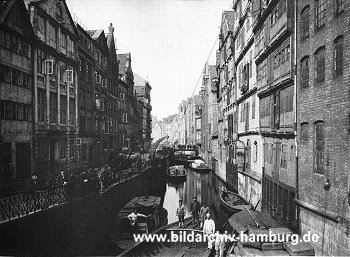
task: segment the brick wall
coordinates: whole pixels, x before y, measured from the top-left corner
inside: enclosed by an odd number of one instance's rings
[[[309,37],[301,41],[299,36],[297,40],[298,58],[299,64],[303,57],[309,56],[309,85],[304,88],[300,88],[300,78],[298,82],[298,131],[301,123],[308,123],[309,127],[308,134],[308,140],[301,141],[299,132],[299,193],[301,201],[311,204],[316,210],[329,212],[349,218],[349,205],[347,204],[349,188],[349,125],[350,99],[349,95],[350,75],[350,47],[348,43],[350,39],[349,21],[350,5],[348,1],[344,1],[345,11],[339,15],[336,15],[334,1],[326,1],[325,26],[315,30],[315,11],[314,1],[302,1],[298,7],[298,14],[308,5],[310,5],[310,16]],[[324,236],[321,241],[314,245],[316,249],[316,254],[349,255],[349,248],[345,249],[344,246],[350,246],[349,236],[344,233],[345,227],[323,218],[315,213],[301,209],[300,221],[302,234],[309,230]],[[313,124],[317,121],[323,121],[325,126],[324,174],[315,173],[314,154],[315,129]],[[344,50],[343,75],[335,79],[333,75],[334,61],[334,40],[340,35],[344,36]],[[314,53],[321,46],[325,46],[325,80],[319,84],[315,80],[315,62]],[[324,182],[329,179],[331,186],[327,192],[324,188]],[[299,18],[298,25],[298,31],[302,27]],[[348,243],[343,244],[344,240]]]

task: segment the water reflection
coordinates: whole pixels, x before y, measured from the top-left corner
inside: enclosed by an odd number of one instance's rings
[[[224,224],[231,215],[229,212],[221,207],[219,195],[223,182],[212,173],[206,174],[200,174],[188,169],[186,181],[181,183],[172,183],[165,180],[166,188],[164,196],[164,202],[163,207],[168,210],[168,222],[171,223],[177,221],[176,210],[179,200],[182,199],[186,208],[186,214],[185,218],[191,216],[190,207],[191,202],[194,196],[196,196],[201,205],[205,202],[209,207],[213,218],[218,228]]]

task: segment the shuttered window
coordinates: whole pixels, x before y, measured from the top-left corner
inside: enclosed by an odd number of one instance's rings
[[[308,87],[309,85],[309,58],[310,57],[306,56],[301,60],[301,75],[300,80],[301,78],[300,84],[302,88]]]
[[[334,77],[338,77],[343,75],[343,48],[344,50],[343,41],[343,36],[338,36],[334,42]]]
[[[323,174],[324,173],[324,169],[325,143],[325,126],[323,121],[316,121],[314,125],[314,171],[317,173]]]

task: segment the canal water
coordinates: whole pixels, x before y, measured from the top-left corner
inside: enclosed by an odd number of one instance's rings
[[[168,212],[168,224],[179,220],[176,215],[176,211],[180,199],[183,200],[186,210],[186,214],[185,218],[191,217],[190,210],[190,205],[194,197],[196,196],[201,206],[204,202],[209,206],[211,215],[215,222],[217,228],[220,228],[228,219],[232,214],[224,208],[221,205],[219,196],[223,183],[221,179],[212,172],[208,174],[200,174],[188,168],[185,181],[175,183],[166,179],[161,183],[164,183],[163,188],[165,187],[164,195],[160,195],[163,201],[163,206]]]

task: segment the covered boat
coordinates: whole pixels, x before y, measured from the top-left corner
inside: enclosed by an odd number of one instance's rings
[[[194,161],[189,164],[190,168],[196,172],[203,173],[208,173],[210,172],[210,168],[206,165],[204,161],[200,159],[195,159]]]
[[[220,195],[220,199],[223,206],[227,209],[233,212],[236,212],[252,208],[251,204],[250,204],[240,196],[239,195],[235,193],[230,191],[226,191],[227,193],[226,195],[223,191]]]
[[[198,158],[198,151],[194,149],[190,149],[186,150],[182,149],[175,149],[174,154],[175,163],[178,164],[187,165],[191,163],[194,159]]]
[[[147,217],[139,217],[137,222],[136,233],[145,234],[151,233],[160,227],[167,224],[167,212],[161,205],[161,197],[153,196],[138,196],[129,201],[119,212],[115,223],[115,227],[112,236],[112,242],[122,249],[125,250],[132,248],[135,244],[133,237],[133,233],[136,231],[131,230],[130,222],[128,218],[128,215],[135,211],[139,214],[145,215]]]
[[[167,169],[166,174],[168,178],[168,179],[176,181],[182,181],[186,179],[186,167],[185,169],[184,165],[175,165],[177,166],[172,166]]]

